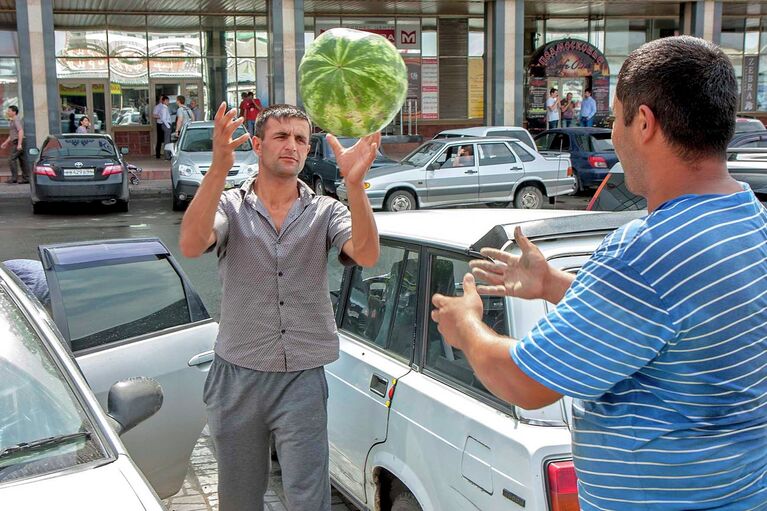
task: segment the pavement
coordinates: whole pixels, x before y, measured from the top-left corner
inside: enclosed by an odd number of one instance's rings
[[[218,485],[217,467],[213,443],[206,425],[193,451],[190,460],[187,476],[181,489],[178,493],[164,502],[169,511],[218,511],[218,506],[217,483]],[[264,497],[264,511],[287,511],[281,480],[281,470],[278,461],[272,461],[272,466],[269,483],[269,488]],[[331,511],[357,511],[357,508],[347,502],[337,491],[333,490],[331,501]]]

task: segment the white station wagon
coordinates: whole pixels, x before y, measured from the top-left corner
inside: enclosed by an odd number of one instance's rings
[[[381,257],[375,268],[343,267],[331,258],[328,275],[340,336],[340,359],[326,367],[330,393],[328,405],[331,477],[334,485],[362,509],[404,510],[577,510],[576,478],[571,458],[569,423],[571,403],[567,399],[533,412],[512,406],[492,396],[475,375],[462,353],[445,343],[430,316],[432,295],[437,292],[450,295],[460,294],[463,276],[469,269],[468,262],[482,247],[494,247],[514,252],[513,229],[519,224],[555,267],[575,272],[597,247],[606,234],[643,213],[591,213],[581,211],[465,209],[376,214],[381,240]],[[521,338],[553,307],[546,302],[483,296],[486,323],[498,332]]]

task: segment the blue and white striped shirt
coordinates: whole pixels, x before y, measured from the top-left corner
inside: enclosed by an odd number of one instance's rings
[[[573,398],[573,452],[582,510],[728,510],[767,509],[767,211],[745,185],[744,192],[728,195],[686,195],[668,202],[646,217],[626,225],[607,237],[583,268],[557,308],[511,349],[512,358],[526,374],[548,387]]]

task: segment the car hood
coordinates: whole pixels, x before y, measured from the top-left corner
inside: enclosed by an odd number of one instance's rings
[[[180,152],[178,156],[178,163],[209,166],[211,164],[213,156],[212,152]],[[235,163],[240,165],[245,164],[258,164],[258,156],[252,151],[234,151]]]
[[[401,172],[410,171],[418,168],[412,165],[404,164],[406,165],[398,164],[395,165],[391,165],[374,168],[367,172],[366,180],[372,180],[392,175]]]
[[[105,509],[112,511],[159,511],[164,509],[154,493],[149,488],[130,461],[123,458],[94,468],[77,469],[65,474],[55,474],[13,484],[0,488],[0,501],[5,509],[76,509],[80,511],[101,511]]]

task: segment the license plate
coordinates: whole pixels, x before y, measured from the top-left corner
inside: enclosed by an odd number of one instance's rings
[[[89,177],[93,177],[95,173],[95,169],[89,168],[91,169],[63,169],[63,175],[66,176]]]

